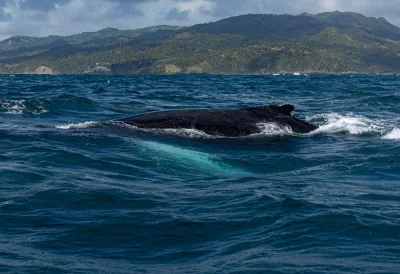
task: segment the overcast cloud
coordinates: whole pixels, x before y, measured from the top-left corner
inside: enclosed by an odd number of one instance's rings
[[[248,13],[299,14],[303,12],[316,13],[335,10],[359,12],[367,16],[384,17],[393,24],[400,26],[400,0],[269,0],[0,0],[0,40],[16,35],[45,36],[53,34],[58,35],[66,35],[88,31],[95,31],[107,27],[113,27],[121,29],[133,29],[150,26],[161,25],[190,25],[218,20],[226,17]]]

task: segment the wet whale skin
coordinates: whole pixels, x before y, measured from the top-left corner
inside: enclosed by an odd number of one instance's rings
[[[152,129],[176,129],[180,128],[191,129],[196,129],[211,135],[234,137],[246,136],[252,134],[260,133],[262,129],[258,124],[265,123],[273,123],[283,127],[290,127],[294,133],[308,133],[316,129],[316,126],[292,116],[291,113],[295,108],[291,105],[268,105],[264,106],[244,108],[240,109],[185,109],[146,113],[121,119],[119,121],[141,128]]]

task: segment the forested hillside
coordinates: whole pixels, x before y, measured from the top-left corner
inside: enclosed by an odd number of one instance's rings
[[[171,73],[258,73],[256,74],[301,72],[314,73],[341,73],[345,72],[358,73],[400,73],[400,29],[381,18],[371,18],[355,13],[332,12],[313,15],[305,13],[297,16],[287,15],[243,15],[229,18],[216,22],[185,27],[160,26],[134,30],[121,30],[110,28],[91,33],[83,33],[65,37],[59,36],[51,36],[43,38],[18,36],[0,42],[0,73],[114,73],[121,74],[156,73],[160,74]]]

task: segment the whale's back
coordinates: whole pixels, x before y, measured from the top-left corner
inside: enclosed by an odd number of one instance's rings
[[[294,132],[305,133],[315,129],[316,127],[291,116],[291,112],[295,109],[292,105],[286,105],[280,106],[272,105],[270,106],[253,107],[241,109],[194,109],[172,110],[142,114],[131,117],[120,119],[120,121],[142,128],[156,128],[161,129],[176,128],[197,129],[211,135],[220,135],[230,137],[244,136],[260,132],[261,130],[258,126],[259,123],[276,123],[280,125],[291,126]]]

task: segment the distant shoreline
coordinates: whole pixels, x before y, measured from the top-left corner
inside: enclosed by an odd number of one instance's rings
[[[201,73],[217,75],[261,75],[284,74],[333,75],[356,75],[360,74],[377,75],[400,75],[400,28],[391,24],[383,18],[366,17],[360,14],[348,12],[328,12],[314,15],[306,13],[300,15],[248,14],[231,17],[214,22],[185,27],[167,26],[159,26],[133,30],[123,30],[108,28],[94,32],[65,36],[34,37],[24,36],[15,36],[0,42],[0,73],[11,74],[61,74],[150,75],[192,74]]]
[[[153,73],[131,74],[128,73],[126,74],[98,73],[37,73],[0,73],[0,75],[26,75],[33,76],[31,75],[44,76],[55,76],[79,75],[101,76],[99,75],[108,76],[172,76],[195,75],[201,75],[224,76],[231,76],[235,75],[240,76],[295,76],[328,75],[332,76],[351,75],[364,75],[387,76],[399,76],[400,72],[398,73],[379,73],[379,74],[364,72],[355,72],[333,73],[327,73],[305,72],[287,72],[283,73],[276,73],[274,74],[270,73],[266,74],[258,73],[159,73],[161,74]]]

